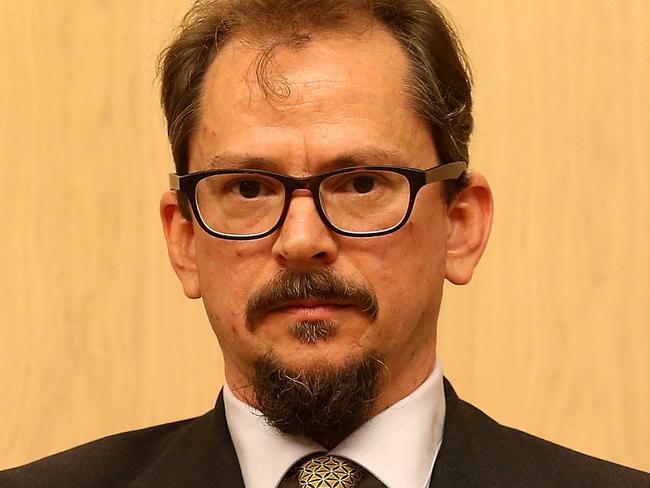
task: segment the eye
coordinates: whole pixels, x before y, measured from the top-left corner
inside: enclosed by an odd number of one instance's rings
[[[249,199],[258,197],[262,190],[261,184],[259,181],[249,180],[241,181],[237,184],[236,189],[242,197]]]
[[[282,188],[280,184],[272,179],[261,176],[253,175],[238,175],[233,178],[225,176],[231,180],[224,184],[223,191],[232,197],[242,200],[254,200],[263,198],[276,196],[282,194]]]
[[[368,193],[374,189],[376,185],[376,180],[373,176],[369,175],[360,175],[362,176],[357,176],[352,179],[351,183],[355,191],[359,193]]]
[[[327,178],[321,188],[321,194],[330,195],[338,194],[338,198],[361,199],[378,198],[386,196],[395,191],[400,185],[400,175],[386,171],[378,170],[371,171],[366,170],[362,171],[354,171],[335,174]]]

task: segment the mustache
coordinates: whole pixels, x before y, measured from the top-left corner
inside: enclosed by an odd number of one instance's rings
[[[308,272],[282,271],[249,298],[245,314],[247,327],[252,330],[263,317],[271,311],[284,303],[296,300],[320,299],[334,301],[357,306],[373,321],[378,315],[378,301],[376,295],[368,286],[348,278],[343,277],[328,268],[318,268]]]

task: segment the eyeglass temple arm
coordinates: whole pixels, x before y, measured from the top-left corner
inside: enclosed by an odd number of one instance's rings
[[[425,172],[425,184],[437,181],[446,180],[452,180],[461,177],[464,172],[467,171],[467,162],[451,162],[453,163],[442,164]]]
[[[172,190],[180,190],[180,180],[178,175],[174,173],[170,173],[169,176],[169,188]]]

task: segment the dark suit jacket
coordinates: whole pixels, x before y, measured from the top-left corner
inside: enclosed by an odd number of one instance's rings
[[[201,417],[108,437],[0,474],[0,488],[72,488],[121,487],[136,488],[244,488],[239,465],[226,423],[223,399],[220,395],[214,409]],[[521,432],[500,425],[472,406],[459,399],[449,383],[444,380],[447,406],[443,442],[435,464],[431,488],[579,488],[650,488],[650,475],[586,456]]]

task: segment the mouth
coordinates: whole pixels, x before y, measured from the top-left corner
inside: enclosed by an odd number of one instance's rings
[[[303,320],[332,320],[336,314],[342,311],[354,307],[353,304],[333,300],[313,299],[307,299],[305,300],[294,300],[280,303],[272,307],[267,311],[268,315],[279,314],[283,314],[290,315]]]

